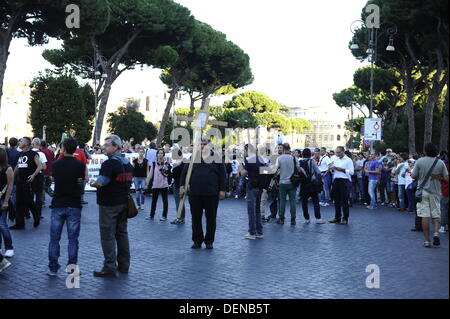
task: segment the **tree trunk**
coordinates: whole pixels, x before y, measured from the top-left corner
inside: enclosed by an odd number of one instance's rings
[[[169,118],[170,112],[173,105],[174,100],[178,91],[178,87],[176,87],[171,90],[170,94],[163,116],[160,126],[157,138],[157,145],[159,149],[161,146],[164,135],[167,122]]]
[[[105,83],[105,84],[104,88],[102,92],[102,96],[98,109],[95,127],[93,145],[95,145],[100,142],[101,134],[105,115],[110,92],[113,80],[109,78],[108,78]]]
[[[9,54],[9,50],[10,44],[12,39],[10,34],[0,34],[0,113],[1,111],[1,100],[3,92],[3,83],[6,70],[6,65],[8,58]]]
[[[427,100],[425,108],[424,133],[424,143],[423,148],[428,143],[432,142],[433,115],[434,109],[440,95],[447,81],[448,73],[444,70],[443,66],[442,55],[438,49],[436,53],[437,57],[437,69],[433,77],[430,85],[428,85],[428,93]]]
[[[193,94],[190,94],[190,111],[188,115],[189,118],[193,117],[195,110],[195,102],[196,100],[193,96]]]
[[[208,97],[210,95],[203,93],[201,106],[201,110],[205,110],[207,109],[209,105],[207,104],[209,104]]]
[[[448,153],[448,148],[449,128],[449,89],[447,85],[447,90],[444,109],[442,120],[441,128],[440,145],[440,150],[443,151],[447,151]]]
[[[408,120],[408,143],[409,153],[413,155],[416,151],[415,144],[415,122],[414,99],[414,81],[411,74],[410,70],[408,70],[406,76],[405,80],[406,94],[407,94],[406,101],[406,112]]]

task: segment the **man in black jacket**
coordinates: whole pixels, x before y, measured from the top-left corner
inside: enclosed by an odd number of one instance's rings
[[[219,200],[225,199],[226,179],[226,174],[225,165],[220,162],[220,157],[208,146],[209,140],[205,138],[201,138],[201,153],[197,156],[192,168],[192,171],[187,190],[185,188],[187,174],[189,165],[185,165],[182,172],[181,179],[180,196],[183,196],[186,191],[189,193],[189,200],[192,217],[192,228],[193,232],[192,239],[194,243],[192,249],[199,249],[204,241],[207,249],[213,249],[213,244],[215,236],[216,224],[216,218]],[[203,234],[202,221],[203,211],[205,211],[206,221],[206,235]]]

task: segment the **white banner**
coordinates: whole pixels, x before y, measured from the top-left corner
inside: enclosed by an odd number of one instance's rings
[[[108,159],[109,158],[105,155],[101,154],[93,154],[95,155],[91,155],[91,159],[88,160],[89,164],[87,165],[88,171],[89,180],[97,180],[102,163]],[[131,163],[134,159],[139,157],[139,153],[125,153],[125,156]],[[91,187],[87,182],[85,189],[85,191],[96,191],[96,188]],[[132,184],[131,188],[134,189],[134,184]]]

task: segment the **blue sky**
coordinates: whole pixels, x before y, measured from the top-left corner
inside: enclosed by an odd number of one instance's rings
[[[355,60],[347,48],[348,42],[351,38],[350,25],[354,20],[358,19],[367,0],[343,0],[339,1],[327,0],[318,1],[286,0],[175,0],[179,3],[189,8],[196,19],[203,21],[227,35],[228,39],[240,46],[250,57],[251,65],[255,80],[251,86],[244,88],[263,91],[279,102],[289,106],[333,105],[332,94],[352,84],[353,72],[363,64]],[[50,66],[41,58],[42,47],[29,48],[24,40],[13,40],[5,77],[5,81],[29,80],[41,70]],[[124,94],[136,85],[132,80],[136,71],[123,74],[119,80]],[[152,82],[157,81],[158,72],[148,70],[145,76],[152,77]],[[55,40],[45,47],[51,48],[60,46]]]

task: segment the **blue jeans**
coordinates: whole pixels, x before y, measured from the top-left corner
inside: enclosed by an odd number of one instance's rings
[[[176,209],[178,213],[179,204],[180,202],[179,185],[175,185],[175,183],[173,183],[172,186],[173,194],[176,206]],[[183,206],[180,219],[185,219],[185,207],[183,204]]]
[[[238,187],[237,187],[235,195],[239,196],[240,198],[242,191],[245,181],[245,177],[241,176],[240,175],[239,180]]]
[[[67,220],[68,244],[68,265],[72,264],[77,265],[79,241],[78,240],[80,229],[81,210],[78,208],[56,208],[51,211],[51,218],[49,252],[49,269],[52,271],[57,272],[60,267],[58,263],[58,259],[60,255],[60,240],[64,224]]]
[[[262,190],[258,188],[250,188],[250,185],[247,184],[247,193],[246,191],[247,199],[247,207],[249,222],[249,231],[248,229],[249,234],[254,235],[259,234],[263,234],[263,230],[260,206]]]
[[[370,199],[370,206],[375,207],[376,207],[377,203],[376,200],[376,194],[378,181],[376,180],[369,180],[369,185],[368,187]]]
[[[145,184],[146,178],[144,177],[133,177],[133,181],[134,183],[137,196],[137,204],[139,207],[142,203],[143,206],[145,203],[145,197],[143,193],[145,189]]]
[[[4,211],[0,210],[0,251],[1,249],[2,243],[2,239],[4,240],[5,244],[5,250],[13,250],[12,242],[12,238],[8,227],[7,220],[8,211],[6,210]],[[3,200],[0,200],[0,208],[3,203]]]
[[[399,208],[404,209],[406,208],[405,203],[405,185],[398,185],[398,192],[399,204]]]
[[[329,173],[325,175],[322,180],[323,180],[324,186],[323,184],[323,189],[319,196],[319,201],[325,203],[330,203],[331,201],[330,193],[331,177],[330,173]]]
[[[364,180],[363,177],[358,177],[357,179],[357,183],[359,194],[359,200],[364,203],[366,199],[365,198]]]
[[[292,220],[296,220],[296,188],[298,187],[295,187],[291,184],[280,184],[279,187],[279,202],[280,208],[279,215],[280,219],[284,220],[285,216],[286,200],[286,196],[288,195],[289,196],[290,208],[290,215]]]
[[[416,208],[415,197],[415,190],[411,189],[406,189],[406,192],[408,204],[408,212],[415,212]]]

